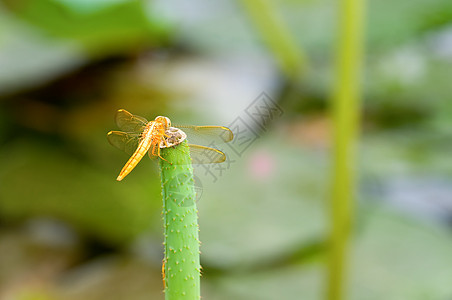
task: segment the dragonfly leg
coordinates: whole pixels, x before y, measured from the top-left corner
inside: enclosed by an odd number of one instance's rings
[[[165,271],[165,267],[166,259],[163,259],[162,262],[162,276],[164,289],[166,289],[166,284]]]
[[[172,166],[172,163],[171,163],[160,155],[160,147],[158,147],[157,150],[157,156],[162,159],[171,164]]]
[[[167,132],[164,131],[162,131],[164,137],[170,137],[172,136],[165,133]]]
[[[166,147],[170,147],[169,146],[165,138],[163,138],[163,141]]]

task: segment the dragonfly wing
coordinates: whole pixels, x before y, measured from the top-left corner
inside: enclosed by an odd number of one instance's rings
[[[233,135],[232,131],[228,128],[223,126],[199,126],[181,125],[177,125],[173,127],[177,127],[181,129],[187,134],[187,138],[189,142],[197,144],[205,144],[211,146],[215,146],[215,144],[220,144],[228,142],[233,139]]]
[[[222,151],[212,148],[198,145],[190,144],[189,143],[190,153],[191,158],[193,164],[200,164],[219,163],[223,162],[226,160],[226,156]]]
[[[121,109],[117,111],[115,118],[116,123],[120,129],[126,132],[132,132],[141,133],[148,122],[145,118],[135,115],[134,115],[127,111],[123,109]]]
[[[125,152],[130,155],[134,153],[138,146],[140,139],[140,134],[136,133],[130,133],[118,131],[110,131],[107,135],[108,140],[110,144],[119,149]]]
[[[159,149],[155,149],[153,148],[158,146],[151,145],[150,149],[148,150],[148,154],[149,158],[151,158],[153,160],[158,158],[157,154],[157,150]]]

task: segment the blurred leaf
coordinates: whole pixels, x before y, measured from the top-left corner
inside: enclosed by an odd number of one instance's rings
[[[155,17],[149,19],[142,1],[136,0],[121,2],[112,2],[99,6],[99,1],[85,2],[81,3],[55,0],[3,0],[9,10],[21,19],[45,33],[54,37],[79,41],[89,50],[95,53],[102,52],[115,52],[148,44],[159,44],[168,36],[168,26]]]
[[[0,217],[4,220],[21,220],[36,216],[47,216],[68,222],[81,233],[91,236],[108,243],[119,244],[129,241],[160,222],[160,209],[161,203],[158,177],[141,176],[143,181],[130,181],[125,184],[120,184],[114,180],[116,173],[103,172],[88,164],[44,144],[36,144],[29,142],[17,142],[7,147],[3,147],[0,157],[4,164],[0,174]],[[122,163],[118,162],[118,170]]]
[[[367,225],[362,235],[356,238],[354,245],[352,268],[353,296],[349,299],[386,299],[390,300],[407,299],[448,299],[452,292],[452,288],[447,279],[452,277],[452,260],[450,254],[452,250],[452,241],[448,228],[439,224],[435,224],[420,221],[394,211],[389,207],[383,205],[366,213]]]

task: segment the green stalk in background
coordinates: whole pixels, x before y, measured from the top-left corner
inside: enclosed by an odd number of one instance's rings
[[[290,79],[296,81],[301,75],[304,70],[306,60],[304,55],[300,50],[293,37],[282,18],[278,13],[277,7],[273,6],[270,0],[241,0],[242,3],[251,19],[264,40],[277,59],[279,65],[285,75]]]
[[[200,269],[199,246],[197,214],[197,209],[195,201],[195,193],[191,160],[187,141],[185,141],[174,147],[161,149],[161,156],[168,161],[159,159],[163,201],[164,240],[164,268],[165,300],[187,299],[191,300],[196,299],[200,299]]]
[[[363,60],[364,30],[364,0],[341,0],[340,5],[337,57],[336,80],[332,100],[332,110],[334,134],[332,198],[331,233],[328,273],[328,290],[327,299],[334,300],[344,299],[345,293],[347,267],[347,256],[351,227],[353,220],[353,210],[354,194],[356,186],[355,167],[356,150],[355,145],[359,131],[360,109],[360,91],[361,65]]]

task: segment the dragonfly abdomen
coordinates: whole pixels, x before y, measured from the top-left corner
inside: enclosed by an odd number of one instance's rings
[[[117,181],[120,181],[131,172],[134,168],[144,156],[150,148],[154,143],[156,139],[156,122],[152,121],[146,125],[144,132],[143,130],[142,138],[137,148],[134,153],[129,159],[121,171],[118,177],[117,176]]]
[[[132,156],[129,159],[121,171],[117,178],[117,181],[120,181],[126,176],[130,173],[143,157],[149,149],[151,146],[151,140],[149,137],[145,137],[139,144],[136,150]]]

